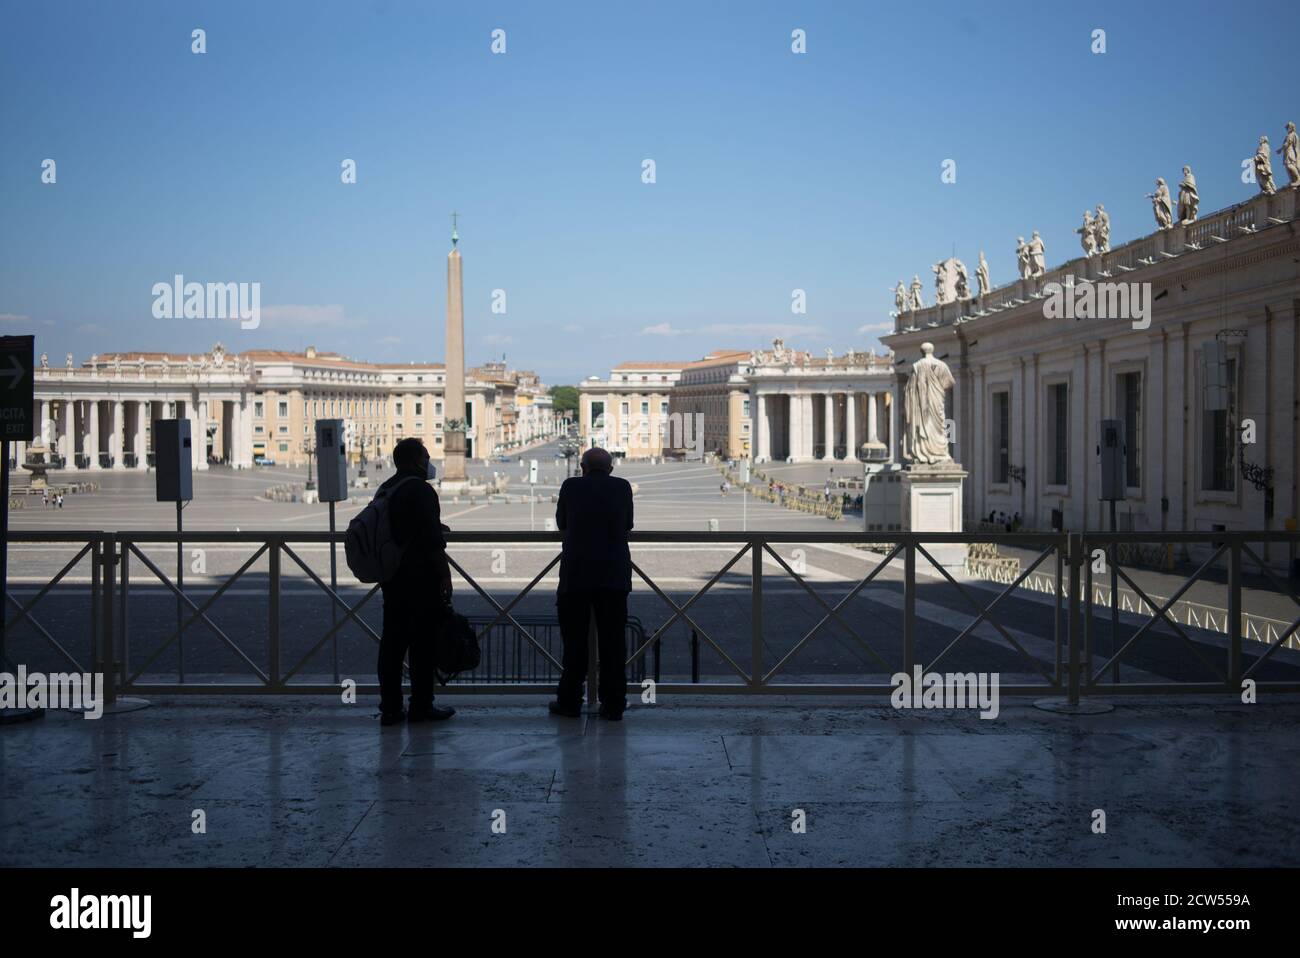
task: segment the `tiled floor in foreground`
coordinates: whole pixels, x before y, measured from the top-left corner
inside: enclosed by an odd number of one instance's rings
[[[985,722],[972,713],[895,712],[884,699],[741,697],[665,697],[657,707],[636,707],[622,724],[549,718],[541,698],[457,698],[460,714],[449,723],[380,730],[369,706],[343,706],[310,699],[176,699],[156,701],[149,709],[90,722],[58,712],[34,723],[0,728],[0,865],[359,866],[524,866],[1299,865],[1300,827],[1286,809],[1300,782],[1299,700],[1244,707],[1222,698],[1148,702],[1123,700],[1107,715],[1068,718],[1004,699],[1000,718]],[[1093,832],[1094,810],[1105,812],[1106,832]],[[191,827],[199,810],[207,826],[202,834]]]

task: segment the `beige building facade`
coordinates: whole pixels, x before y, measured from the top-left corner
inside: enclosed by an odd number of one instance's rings
[[[315,424],[318,419],[343,419],[352,461],[387,457],[398,438],[421,437],[434,459],[442,459],[445,367],[436,363],[375,364],[308,347],[303,353],[254,349],[234,356],[218,344],[201,356],[136,352],[95,356],[77,366],[69,353],[62,366],[52,366],[44,355],[35,370],[34,399],[42,439],[31,446],[47,448],[64,468],[101,469],[145,469],[152,454],[151,422],[157,418],[190,418],[194,468],[203,469],[217,462],[244,469],[263,459],[282,465],[305,465],[314,446]],[[546,391],[531,371],[519,378],[503,366],[486,377],[477,369],[466,377],[465,397],[469,450],[481,458],[553,436],[557,431]],[[16,444],[15,461],[21,463],[27,456],[26,444]],[[531,411],[522,421],[516,413],[522,398]]]
[[[579,436],[584,447],[602,446],[615,456],[636,459],[659,458],[671,444],[671,437],[667,437],[672,389],[680,377],[685,362],[628,362],[612,368],[608,380],[593,376],[579,384]]]

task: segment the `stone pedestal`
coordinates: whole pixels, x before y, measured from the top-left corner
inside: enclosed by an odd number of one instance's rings
[[[958,463],[949,462],[931,465],[912,465],[904,471],[902,494],[903,527],[907,531],[921,533],[929,532],[954,533],[963,531],[963,483],[968,474]],[[965,544],[923,544],[927,552],[951,573],[964,568],[967,550]],[[930,564],[922,559],[924,565]]]

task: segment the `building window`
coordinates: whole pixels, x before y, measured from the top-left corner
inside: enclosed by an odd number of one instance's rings
[[[649,413],[649,401],[643,400],[640,405],[640,411],[642,416],[647,416]]]
[[[264,418],[264,403],[260,400],[254,402],[254,418]]]
[[[1067,383],[1057,383],[1048,385],[1048,464],[1049,485],[1064,486],[1068,484],[1068,442],[1069,388]]]
[[[666,401],[661,401],[660,406],[660,416],[667,416],[669,403]]]
[[[1010,432],[1009,423],[1009,391],[999,391],[992,394],[992,426],[993,452],[992,459],[994,470],[992,482],[1005,485],[1009,480],[1009,468],[1010,464],[1009,449]]]
[[[599,429],[604,429],[605,402],[601,401],[592,401],[590,407],[590,420],[592,424],[592,428]]]
[[[396,404],[396,416],[403,416],[403,403],[399,400]]]
[[[278,433],[282,435],[287,435],[289,430],[287,424],[280,424],[278,427]]]
[[[289,414],[288,401],[280,400],[277,405],[277,415],[282,418],[287,418]]]
[[[1203,467],[1202,486],[1207,491],[1230,492],[1235,491],[1236,445],[1235,424],[1237,420],[1237,388],[1236,377],[1237,363],[1235,358],[1227,358],[1224,373],[1226,385],[1226,410],[1202,410],[1202,453]]]
[[[1124,421],[1126,486],[1131,489],[1141,489],[1142,434],[1141,372],[1120,373],[1116,380],[1116,403],[1117,417]]]
[[[282,453],[288,453],[288,443],[282,441],[279,445],[279,451]]]
[[[418,401],[415,404],[415,414],[418,416],[423,414],[423,403]]]
[[[622,417],[627,417],[630,412],[630,406],[629,402],[625,401],[621,403],[620,409]]]
[[[742,416],[747,419],[750,417],[750,400],[746,397],[743,401],[742,412]]]
[[[441,416],[443,411],[443,405],[441,401],[435,401],[435,416]]]

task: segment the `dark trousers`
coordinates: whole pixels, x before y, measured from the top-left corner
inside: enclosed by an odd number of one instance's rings
[[[381,692],[380,708],[383,713],[394,714],[402,710],[403,661],[408,655],[411,681],[411,707],[416,710],[430,707],[434,700],[434,624],[427,612],[421,614],[417,605],[406,597],[386,594],[384,599],[382,632],[378,655],[378,675]]]
[[[599,699],[603,707],[621,714],[626,707],[625,638],[627,615],[627,593],[620,590],[587,590],[562,593],[557,596],[557,609],[563,643],[563,669],[557,691],[557,699],[563,707],[576,708],[582,706],[583,692],[589,664],[589,620],[593,609],[595,614],[599,656]]]

